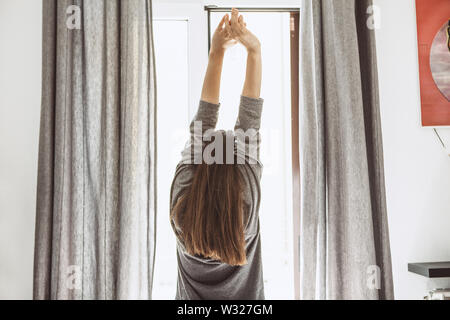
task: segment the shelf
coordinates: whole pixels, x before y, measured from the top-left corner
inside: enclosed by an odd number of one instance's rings
[[[426,263],[408,263],[408,271],[414,273],[430,278],[435,278],[450,277],[450,262],[430,262]]]

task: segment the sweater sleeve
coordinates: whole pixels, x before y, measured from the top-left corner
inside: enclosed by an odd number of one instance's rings
[[[240,101],[239,112],[237,120],[235,126],[235,130],[238,129],[247,130],[251,128],[259,132],[261,120],[262,108],[264,100],[261,98],[253,98],[241,95]]]
[[[215,129],[218,119],[218,113],[220,106],[220,102],[219,104],[215,104],[201,100],[200,100],[198,109],[196,114],[191,122],[190,127],[190,132],[191,136],[194,135],[196,126],[196,124],[199,129],[201,125],[202,134],[209,129]]]
[[[261,122],[262,109],[264,100],[261,98],[252,98],[241,95],[238,117],[234,128],[238,143],[237,151],[240,156],[245,158],[248,163],[253,164],[259,163],[260,159],[260,135],[259,131]]]
[[[207,130],[215,129],[217,123],[220,104],[215,104],[200,100],[198,109],[189,126],[190,136],[181,154],[182,158],[181,162],[187,164],[196,164],[201,163],[202,158],[201,151],[204,143],[203,136]]]

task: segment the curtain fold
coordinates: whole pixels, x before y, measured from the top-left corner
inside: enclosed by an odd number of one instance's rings
[[[151,0],[99,0],[93,1],[43,0],[43,50],[42,95],[38,174],[34,275],[34,299],[151,299],[155,249],[156,184],[156,93]],[[79,29],[73,22],[80,18]]]
[[[390,250],[384,181],[383,153],[378,94],[378,81],[374,31],[371,27],[368,8],[373,4],[371,0],[302,0],[300,22],[300,157],[301,179],[300,294],[301,299],[393,299],[393,289]]]

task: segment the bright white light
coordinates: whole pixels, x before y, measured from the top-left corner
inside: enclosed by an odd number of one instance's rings
[[[262,44],[263,76],[261,97],[265,99],[261,130],[262,138],[261,157],[264,167],[261,184],[262,194],[260,213],[265,294],[267,299],[292,299],[294,295],[293,279],[292,216],[292,199],[290,100],[290,60],[289,13],[244,13],[248,28],[258,36]],[[154,26],[158,96],[158,210],[156,263],[153,293],[153,299],[171,299],[175,297],[177,271],[175,240],[169,221],[169,193],[175,167],[186,138],[190,118],[188,108],[189,91],[188,74],[188,21],[178,20],[156,20]],[[245,77],[246,51],[239,45],[231,49],[225,57],[221,89],[221,106],[218,129],[233,129],[236,120],[240,95]],[[222,14],[212,12],[211,19],[212,29],[218,24]]]
[[[157,242],[153,294],[153,299],[174,299],[176,291],[177,265],[176,254],[176,241],[169,220],[169,205],[170,187],[181,152],[188,133],[189,114],[188,107],[188,39],[187,34],[188,22],[184,20],[155,20],[154,25],[154,36],[157,79],[157,103],[158,107],[157,114],[157,124],[158,135],[157,146],[158,150],[157,159],[157,209],[158,213],[157,222]]]

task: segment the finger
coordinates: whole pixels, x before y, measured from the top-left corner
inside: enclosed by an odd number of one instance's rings
[[[225,25],[228,18],[228,14],[225,14],[222,18],[219,24],[217,29],[222,30],[224,26]]]
[[[239,24],[242,26],[244,26],[245,22],[244,23],[244,19],[242,15],[240,15],[238,19]]]
[[[231,24],[236,23],[238,19],[238,10],[235,8],[233,8],[231,14]]]
[[[233,34],[231,27],[229,23],[226,23],[224,29],[227,37],[232,38],[232,34]]]
[[[230,19],[228,14],[226,14],[225,23],[224,28],[227,29],[225,30],[230,29]]]
[[[232,8],[231,22],[231,28],[233,32],[237,33],[241,32],[240,31],[238,20],[238,13],[237,9]]]
[[[219,30],[221,30],[223,27],[228,16],[228,14],[224,15],[219,23],[219,24],[217,28]]]

